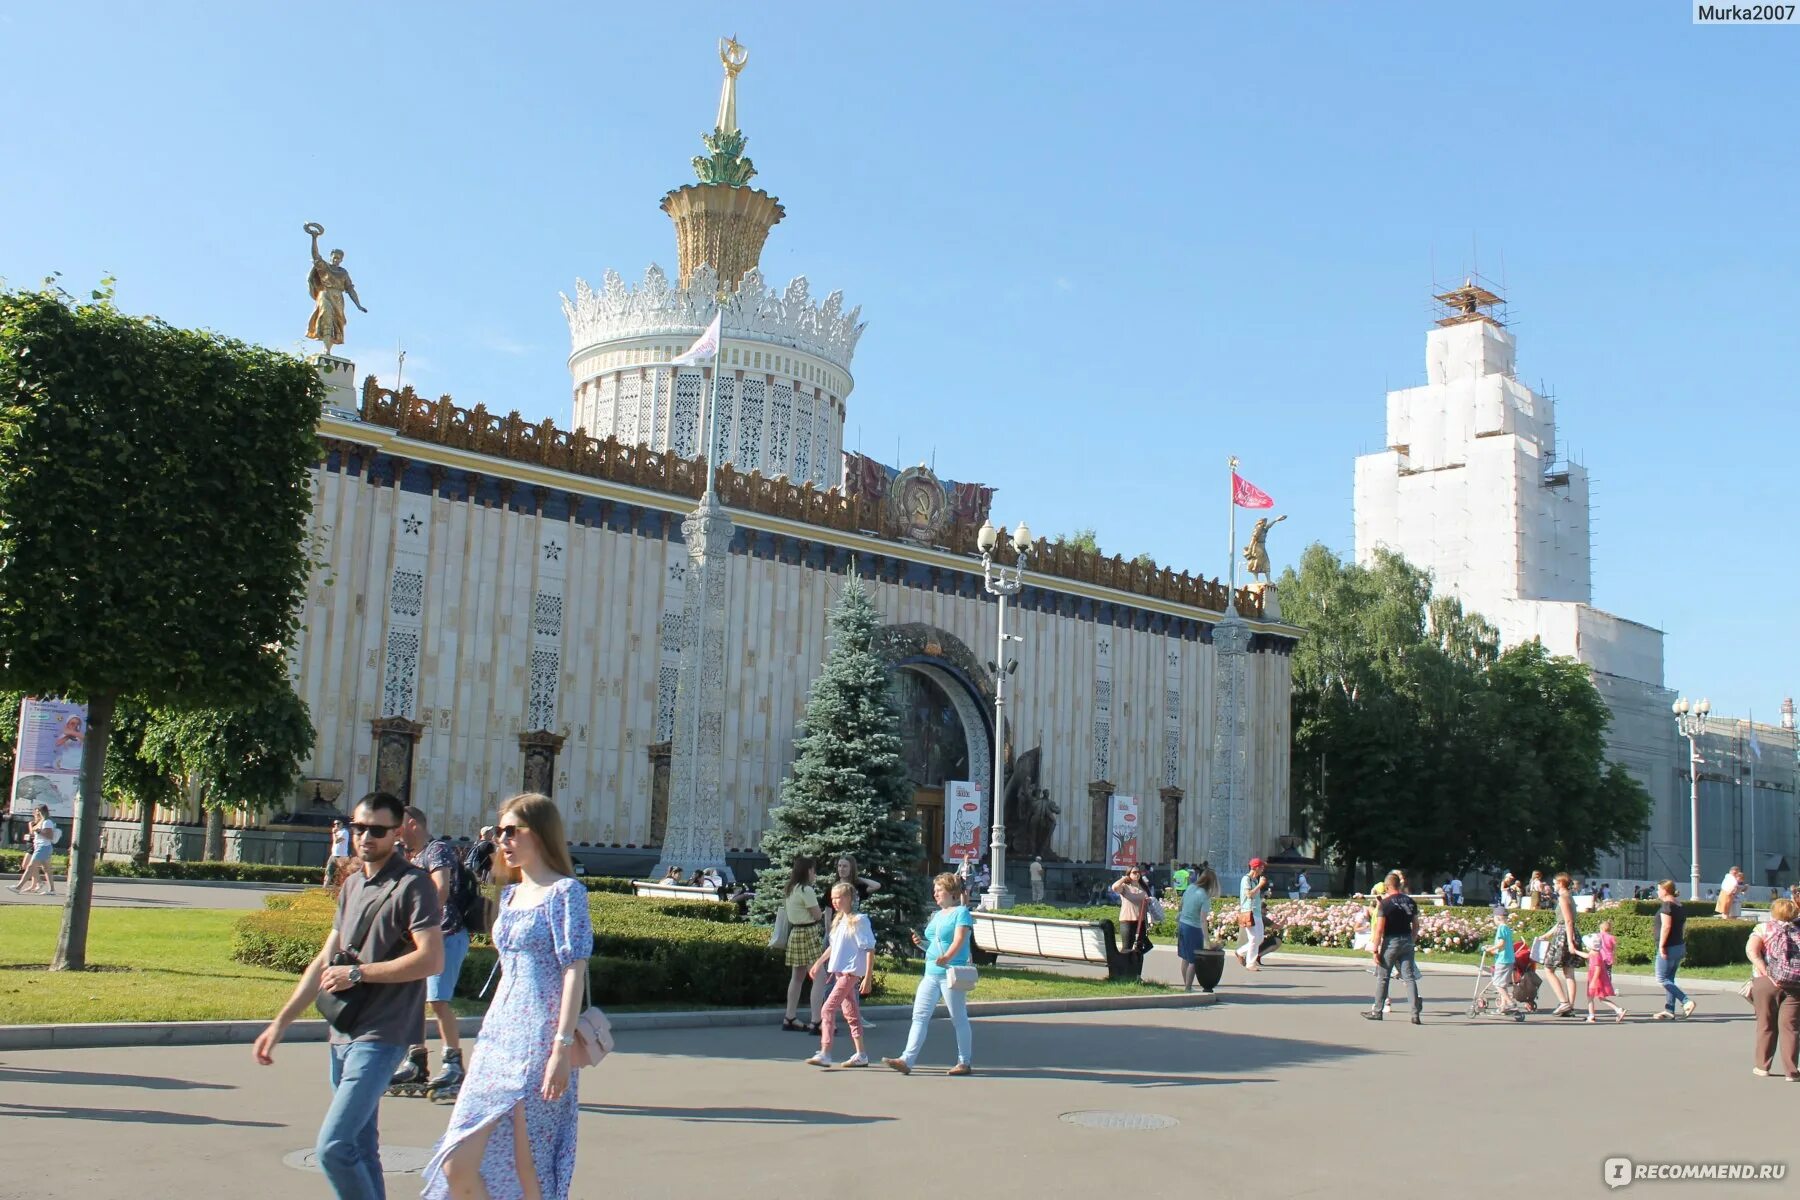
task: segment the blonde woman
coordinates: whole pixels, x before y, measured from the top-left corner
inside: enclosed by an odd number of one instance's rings
[[[809,970],[816,997],[829,984],[829,997],[822,1002],[821,1049],[805,1061],[814,1066],[856,1068],[869,1066],[864,1046],[859,996],[871,975],[871,953],[875,945],[872,925],[856,909],[856,884],[841,880],[831,889],[831,901],[835,912],[828,947]],[[855,1048],[853,1057],[835,1065],[831,1057],[837,1013],[841,1007]]]
[[[39,804],[34,810],[28,826],[28,839],[31,845],[29,854],[22,867],[21,878],[10,888],[16,892],[41,892],[47,895],[55,895],[50,863],[60,830],[51,817],[48,806]],[[35,886],[34,879],[41,881],[42,887]]]
[[[559,812],[547,796],[530,792],[510,798],[499,811],[498,834],[502,865],[516,881],[502,890],[492,938],[502,964],[501,983],[487,1015],[447,1131],[425,1171],[424,1200],[567,1200],[575,1162],[578,1110],[576,1078],[570,1063],[577,1020],[586,1003],[587,968],[594,941],[585,887],[576,879]]]
[[[1800,910],[1793,900],[1783,897],[1771,902],[1768,921],[1757,926],[1747,942],[1746,954],[1752,966],[1751,999],[1756,1018],[1752,1074],[1766,1078],[1773,1068],[1779,1029],[1784,1073],[1789,1081],[1800,1082],[1800,930],[1795,923]]]
[[[933,891],[938,910],[927,924],[923,937],[914,932],[912,942],[925,952],[925,973],[915,995],[911,1028],[906,1048],[900,1058],[883,1058],[884,1065],[903,1074],[910,1074],[923,1047],[931,1018],[941,995],[949,1011],[955,1031],[958,1062],[947,1073],[955,1077],[972,1074],[972,1038],[964,993],[949,987],[948,967],[970,964],[973,918],[965,904],[964,882],[955,874],[945,873],[934,878]]]

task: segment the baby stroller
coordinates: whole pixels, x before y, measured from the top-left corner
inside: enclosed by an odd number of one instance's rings
[[[1510,979],[1515,1007],[1509,1014],[1506,998],[1494,981],[1494,969],[1488,958],[1495,950],[1491,945],[1483,948],[1469,1014],[1472,1018],[1486,1011],[1501,1016],[1512,1015],[1517,1021],[1523,1021],[1525,1013],[1537,1011],[1536,999],[1541,982],[1527,946],[1520,941],[1514,944],[1515,961]]]

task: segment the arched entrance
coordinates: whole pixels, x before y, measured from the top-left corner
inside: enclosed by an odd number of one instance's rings
[[[878,635],[876,649],[887,661],[892,672],[894,697],[901,716],[902,752],[914,790],[910,816],[919,823],[924,863],[934,871],[943,861],[943,817],[945,784],[963,779],[990,785],[993,767],[993,740],[991,722],[991,691],[986,676],[966,646],[947,632],[925,625],[889,626]]]

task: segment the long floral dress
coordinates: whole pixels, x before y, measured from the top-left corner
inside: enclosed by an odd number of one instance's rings
[[[592,954],[593,935],[585,887],[568,877],[553,885],[537,906],[514,907],[515,887],[504,888],[492,937],[501,961],[501,983],[487,1013],[448,1127],[425,1171],[424,1200],[442,1200],[450,1193],[442,1170],[445,1159],[466,1138],[486,1127],[491,1129],[480,1170],[492,1200],[522,1200],[524,1193],[515,1169],[513,1109],[522,1105],[540,1192],[545,1200],[567,1200],[574,1167],[578,1122],[577,1073],[572,1073],[567,1091],[556,1102],[545,1101],[539,1092],[555,1037],[561,1003],[563,969]]]

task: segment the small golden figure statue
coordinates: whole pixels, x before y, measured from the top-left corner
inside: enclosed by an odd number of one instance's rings
[[[1270,563],[1266,546],[1266,538],[1272,526],[1286,519],[1285,514],[1272,520],[1260,518],[1254,523],[1249,542],[1242,551],[1247,570],[1253,583],[1259,576],[1265,583],[1270,575]]]
[[[323,225],[307,221],[302,230],[310,235],[313,264],[308,277],[308,291],[316,304],[306,332],[306,337],[323,342],[328,357],[336,345],[344,344],[347,321],[344,300],[346,294],[364,314],[368,311],[361,303],[348,271],[341,266],[345,251],[333,248],[329,263],[322,257],[319,248],[319,239],[324,233]]]

